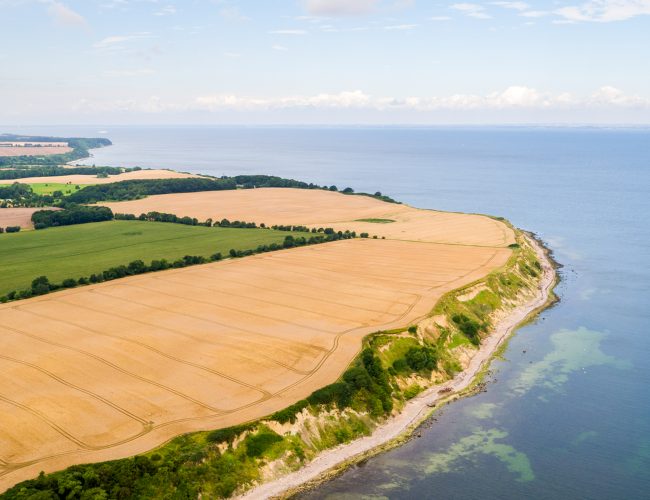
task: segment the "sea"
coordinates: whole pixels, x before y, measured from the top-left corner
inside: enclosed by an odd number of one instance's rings
[[[93,157],[80,163],[128,167],[161,168],[214,175],[267,174],[372,193],[378,191],[410,206],[449,211],[488,214],[505,217],[518,227],[535,233],[547,244],[560,264],[561,283],[555,290],[562,300],[534,323],[515,331],[502,358],[491,362],[494,373],[485,393],[453,403],[436,412],[433,428],[424,427],[422,437],[370,459],[338,477],[296,497],[301,500],[368,499],[414,500],[429,499],[649,499],[650,491],[650,128],[560,127],[45,127],[20,127],[20,133],[110,138],[114,146],[92,151]]]

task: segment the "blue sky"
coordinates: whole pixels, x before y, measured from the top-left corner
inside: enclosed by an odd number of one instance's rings
[[[650,123],[650,0],[582,0],[461,3],[413,0],[254,0],[226,1],[72,0],[66,3],[49,0],[0,0],[0,124],[177,124],[366,123],[389,124],[505,123]]]

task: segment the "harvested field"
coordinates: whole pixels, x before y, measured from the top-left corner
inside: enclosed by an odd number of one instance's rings
[[[0,374],[0,491],[21,480],[77,463],[108,460],[138,454],[184,432],[228,426],[270,414],[289,405],[337,379],[360,349],[360,338],[378,330],[404,326],[427,315],[441,294],[477,280],[508,261],[512,250],[503,247],[514,236],[487,217],[424,211],[363,198],[316,191],[260,190],[218,193],[209,203],[220,203],[220,195],[233,202],[242,192],[247,201],[231,209],[234,217],[269,223],[319,224],[327,219],[391,218],[400,221],[380,226],[401,226],[405,239],[466,240],[470,244],[433,244],[415,241],[352,239],[133,277],[65,291],[0,306]],[[156,207],[136,209],[186,213],[195,217],[226,216],[227,202],[203,213],[194,213],[189,205],[179,206],[178,195],[167,195],[170,202],[166,206],[158,196],[139,201],[156,201]],[[268,191],[284,198],[283,203],[270,197]],[[327,212],[326,198],[336,207]]]
[[[59,208],[47,207],[32,207],[30,208],[10,208],[0,209],[0,227],[15,226],[21,226],[21,228],[29,228],[33,227],[33,223],[31,220],[31,216],[34,212],[42,210],[60,210]]]
[[[483,216],[415,209],[406,205],[385,203],[366,196],[345,195],[328,191],[278,188],[266,188],[231,191],[187,193],[151,196],[140,200],[107,204],[114,212],[139,214],[154,211],[178,214],[188,214],[201,220],[214,219],[242,220],[271,225],[304,225],[310,227],[332,227],[338,230],[353,230],[392,239],[415,241],[492,246],[506,246],[515,242],[513,233],[502,222]],[[358,219],[391,219],[397,222],[380,224],[368,222],[359,222]]]
[[[72,151],[74,148],[66,147],[55,147],[46,146],[42,147],[0,147],[0,156],[5,157],[24,156],[42,156],[58,154],[64,154]]]
[[[138,171],[126,172],[119,175],[109,175],[108,178],[98,178],[93,175],[84,175],[74,174],[63,176],[39,177],[33,177],[17,179],[0,179],[0,184],[11,184],[18,182],[26,184],[39,183],[50,183],[79,185],[84,184],[102,184],[135,179],[166,179],[177,178],[202,177],[197,175],[180,173],[166,170],[142,170]]]

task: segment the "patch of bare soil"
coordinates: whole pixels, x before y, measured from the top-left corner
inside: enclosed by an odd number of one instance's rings
[[[0,209],[0,227],[15,226],[20,226],[23,228],[33,227],[33,223],[31,220],[31,216],[34,212],[42,210],[60,210],[59,208],[47,207],[38,207],[34,208],[10,208]]]

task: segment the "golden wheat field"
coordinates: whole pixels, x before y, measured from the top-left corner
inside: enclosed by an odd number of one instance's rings
[[[23,156],[21,155],[32,156],[39,156],[68,153],[74,149],[66,146],[61,147],[55,146],[29,147],[0,147],[0,156],[4,157]]]
[[[118,175],[110,175],[106,178],[98,178],[92,175],[86,175],[74,174],[62,176],[33,177],[17,179],[0,179],[0,184],[11,184],[18,182],[28,184],[46,183],[65,184],[69,183],[74,185],[79,184],[104,184],[127,180],[144,179],[166,179],[177,178],[200,177],[199,175],[187,174],[165,170],[141,170],[139,171],[126,172]],[[70,167],[71,172],[74,172],[74,167]]]
[[[371,226],[388,239],[351,239],[127,278],[56,293],[0,306],[0,490],[30,477],[78,463],[115,459],[144,452],[181,433],[229,426],[273,413],[335,381],[360,349],[361,338],[371,332],[407,325],[427,315],[442,294],[482,277],[509,260],[514,235],[505,225],[487,217],[418,210],[362,197],[287,189],[260,189],[242,191],[159,196],[110,206],[114,211],[132,213],[151,210],[279,224],[298,224],[360,230]],[[398,222],[385,224],[349,222],[389,214]]]
[[[262,223],[268,225],[305,225],[309,227],[332,227],[337,230],[348,230],[402,240],[489,246],[506,246],[515,242],[514,235],[503,223],[484,216],[451,213],[417,209],[405,205],[386,203],[364,196],[353,196],[329,191],[279,188],[266,188],[230,191],[187,193],[151,196],[140,200],[104,204],[117,213],[132,213],[136,215],[153,211],[172,213],[179,216],[190,214],[202,221],[208,218],[219,220],[223,219]],[[362,219],[385,219],[396,221],[389,223],[358,222]]]

